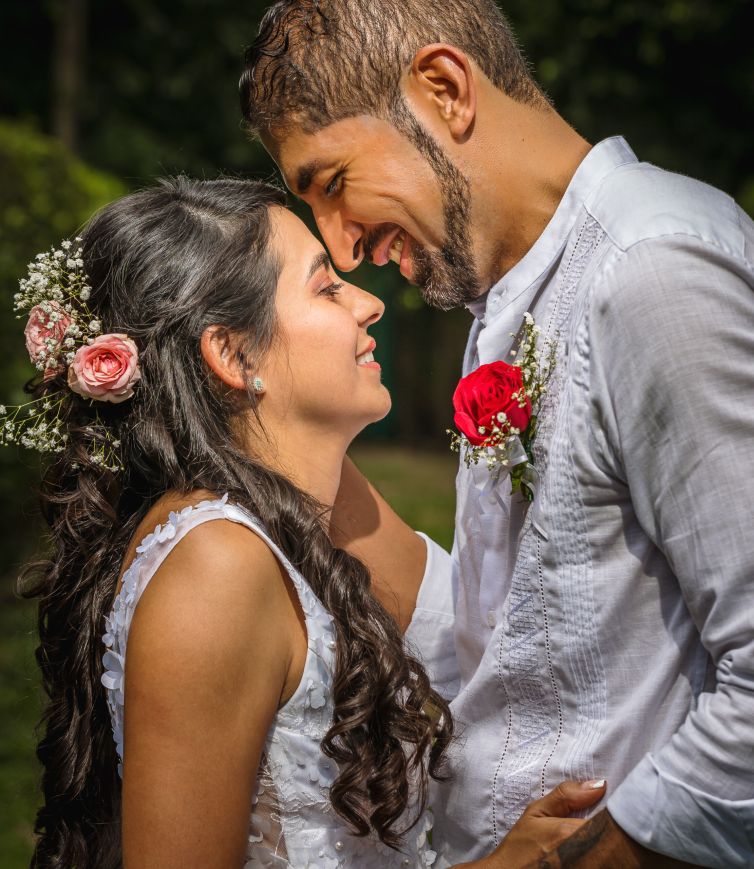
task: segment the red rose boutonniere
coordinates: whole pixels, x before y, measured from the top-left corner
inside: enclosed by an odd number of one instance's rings
[[[532,501],[536,490],[537,477],[533,461],[533,443],[536,433],[539,407],[554,365],[554,350],[552,346],[543,364],[537,345],[540,330],[528,312],[525,316],[521,345],[514,353],[514,362],[495,361],[481,366],[460,380],[453,397],[454,423],[460,434],[450,431],[452,436],[451,447],[457,451],[463,451],[467,468],[484,458],[495,480],[510,473],[513,493],[519,491],[528,500]]]

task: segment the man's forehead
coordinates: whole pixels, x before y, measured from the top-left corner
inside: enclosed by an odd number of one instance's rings
[[[376,127],[384,123],[371,116],[363,115],[338,120],[314,132],[307,132],[297,126],[289,126],[264,142],[280,169],[289,188],[296,194],[304,193],[317,174],[348,158],[355,149],[362,150],[377,132]]]
[[[297,129],[289,129],[279,133],[272,139],[266,139],[264,144],[277,164],[290,190],[295,194],[300,194],[306,191],[316,174],[326,168],[332,161],[332,148],[328,149],[321,143],[319,133],[310,134]]]

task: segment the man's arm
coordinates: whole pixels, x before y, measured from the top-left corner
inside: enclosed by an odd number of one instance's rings
[[[681,235],[644,241],[623,252],[606,268],[590,305],[591,387],[596,429],[605,434],[604,445],[615,474],[625,480],[638,521],[664,556],[676,577],[685,612],[671,593],[667,602],[668,632],[674,632],[673,618],[692,619],[709,658],[687,661],[695,698],[685,721],[665,745],[643,758],[607,800],[612,822],[586,829],[583,836],[597,835],[593,855],[601,838],[616,839],[621,829],[652,855],[636,865],[656,866],[661,854],[719,869],[754,866],[754,621],[754,535],[751,530],[754,499],[754,288],[743,235],[728,241],[728,249]],[[608,865],[591,856],[584,866]],[[748,244],[754,244],[754,228],[747,224]]]
[[[646,849],[628,837],[614,821],[607,810],[602,810],[575,833],[564,841],[552,852],[531,865],[527,869],[601,869],[606,866],[615,869],[641,869],[646,866],[655,869],[678,869],[695,866]]]

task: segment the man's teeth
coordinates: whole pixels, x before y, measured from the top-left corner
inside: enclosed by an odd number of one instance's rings
[[[404,244],[404,235],[400,232],[393,241],[389,250],[389,259],[398,264],[400,264],[401,254]]]
[[[375,361],[374,360],[374,356],[372,350],[367,352],[357,357],[357,364],[363,364]]]

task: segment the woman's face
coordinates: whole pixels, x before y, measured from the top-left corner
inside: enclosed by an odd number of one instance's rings
[[[276,207],[271,209],[273,243],[283,264],[276,291],[276,310],[278,321],[278,338],[262,363],[259,372],[266,387],[260,408],[265,421],[306,432],[341,433],[350,439],[369,423],[380,419],[388,413],[391,403],[389,393],[381,382],[381,368],[372,355],[377,343],[367,333],[367,328],[382,316],[384,305],[378,298],[336,276],[324,248],[295,215],[286,209]]]

